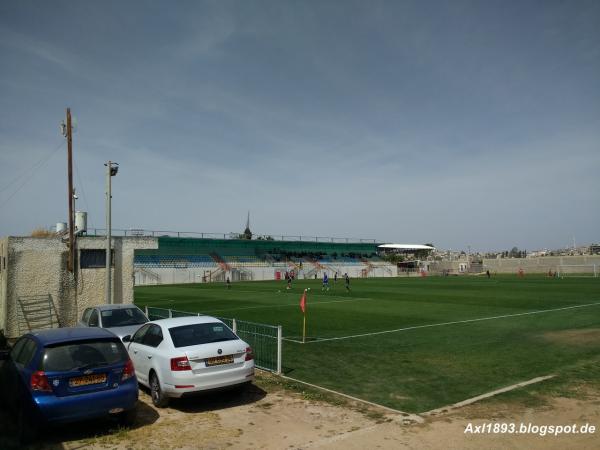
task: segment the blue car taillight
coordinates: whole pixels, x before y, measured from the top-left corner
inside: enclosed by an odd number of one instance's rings
[[[52,389],[49,383],[45,372],[41,371],[37,371],[32,374],[30,378],[30,387],[32,391],[43,392],[52,392]]]
[[[125,366],[122,374],[121,379],[122,382],[128,379],[133,377],[135,373],[134,366],[130,358],[128,360]]]

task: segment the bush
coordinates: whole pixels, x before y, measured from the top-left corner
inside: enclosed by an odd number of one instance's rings
[[[52,237],[56,236],[56,233],[41,227],[36,227],[31,233],[31,237]]]

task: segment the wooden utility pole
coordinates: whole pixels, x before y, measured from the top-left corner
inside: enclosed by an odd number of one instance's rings
[[[68,157],[68,196],[69,218],[69,245],[68,266],[68,271],[74,272],[74,255],[75,251],[74,240],[74,222],[73,199],[73,182],[72,159],[72,128],[70,107],[66,109],[66,130]]]

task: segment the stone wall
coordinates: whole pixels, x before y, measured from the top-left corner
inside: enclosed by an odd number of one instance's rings
[[[105,268],[80,269],[76,258],[76,270],[72,273],[67,270],[68,245],[60,238],[8,237],[2,241],[7,252],[7,268],[1,272],[6,288],[6,293],[0,297],[0,328],[4,328],[7,336],[14,337],[19,334],[17,323],[20,296],[51,295],[61,326],[74,326],[83,310],[87,307],[105,303]],[[134,299],[133,294],[133,262],[135,249],[151,249],[157,247],[157,239],[148,237],[113,237],[114,265],[112,271],[113,303],[132,303]],[[105,239],[101,237],[79,237],[77,241],[77,250],[94,249],[105,249]]]
[[[0,241],[0,329],[4,328],[3,324],[5,324],[6,320],[7,304],[7,279],[8,279],[6,267],[7,268],[8,238],[1,238]]]
[[[546,273],[550,270],[554,271],[558,270],[561,265],[591,265],[596,264],[600,269],[600,256],[596,255],[586,255],[582,256],[552,256],[532,258],[512,258],[490,259],[484,259],[483,262],[484,269],[499,273],[516,273],[521,268],[527,273]]]

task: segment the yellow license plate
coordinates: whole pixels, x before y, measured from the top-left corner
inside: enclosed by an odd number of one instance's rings
[[[106,374],[96,374],[92,375],[85,376],[72,378],[69,381],[69,387],[76,387],[96,384],[105,383],[107,378]]]
[[[223,356],[208,358],[206,360],[206,365],[209,366],[213,366],[226,364],[230,364],[234,362],[234,358],[233,355],[225,355],[227,356]]]

